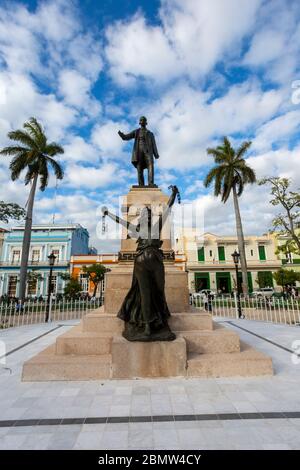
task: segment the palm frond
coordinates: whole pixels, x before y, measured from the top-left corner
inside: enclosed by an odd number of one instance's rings
[[[208,187],[216,177],[220,170],[219,171],[219,167],[213,167],[206,176],[203,183],[205,187]]]
[[[218,147],[216,148],[207,148],[207,154],[213,156],[216,162],[218,158],[218,162],[219,162],[225,159],[225,154],[224,156],[223,148],[222,147]]]
[[[49,156],[52,157],[58,154],[63,154],[64,152],[64,148],[55,142],[51,142],[51,143],[46,145],[44,149],[44,153]]]
[[[24,153],[17,154],[12,160],[9,167],[11,171],[11,179],[14,181],[19,178],[20,174],[28,165],[28,156],[27,152],[22,152]]]
[[[22,125],[27,130],[29,134],[33,139],[36,143],[39,148],[42,149],[46,146],[46,140],[47,140],[41,125],[38,122],[35,117],[32,117]]]
[[[52,158],[48,157],[46,157],[46,161],[51,165],[54,171],[56,178],[61,180],[62,178],[63,180],[64,173],[62,168],[61,165]]]
[[[252,142],[250,141],[244,141],[240,146],[235,153],[235,157],[237,160],[241,159],[250,147],[252,144]]]
[[[36,143],[32,137],[26,132],[21,130],[15,130],[17,131],[12,131],[8,133],[8,135],[9,139],[14,140],[18,142],[20,142],[24,145],[26,145],[30,148],[28,149],[37,149],[37,147]]]
[[[38,172],[40,176],[40,190],[43,191],[44,191],[48,184],[49,177],[49,173],[47,164],[47,160],[45,158],[39,160],[39,170]]]
[[[36,164],[28,167],[28,170],[25,176],[24,182],[25,180],[25,185],[28,185],[31,181],[36,175],[38,172],[38,168]]]
[[[256,174],[254,170],[252,168],[245,164],[243,169],[242,171],[242,175],[244,183],[248,183],[252,184],[256,182]]]
[[[224,202],[225,203],[228,199],[230,195],[234,182],[234,171],[232,167],[228,167],[228,168],[225,174],[224,175],[223,181],[222,198],[222,202]]]
[[[7,146],[9,147],[5,147],[0,151],[0,155],[3,155],[12,156],[16,154],[22,153],[29,150],[28,148],[20,146]]]

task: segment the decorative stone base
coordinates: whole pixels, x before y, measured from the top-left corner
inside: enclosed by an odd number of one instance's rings
[[[112,271],[106,274],[106,287],[104,301],[105,309],[106,313],[117,313],[119,310],[126,295],[131,287],[133,266],[124,267],[118,266]],[[188,311],[190,306],[189,303],[188,278],[188,274],[173,266],[165,266],[165,290],[167,303],[171,313]]]
[[[160,341],[147,343],[139,342],[132,343],[120,336],[114,336],[112,344],[112,378],[117,379],[150,377],[177,377],[186,375],[186,344],[184,339],[180,337],[173,341]]]
[[[239,341],[239,337],[237,333],[213,322],[210,314],[195,309],[184,313],[172,314],[169,324],[177,339],[169,342],[129,342],[121,336],[124,326],[123,322],[113,314],[106,314],[103,307],[85,316],[80,324],[56,339],[56,344],[48,348],[24,363],[22,381],[85,380],[149,377],[216,377],[273,375],[272,360],[264,354]]]
[[[176,268],[172,259],[165,261],[166,298],[172,316],[169,321],[170,328],[176,335],[175,341],[130,342],[121,336],[124,329],[124,323],[116,316],[132,283],[133,258],[132,254],[136,249],[136,241],[127,238],[127,232],[124,228],[121,246],[121,255],[122,261],[118,267],[106,275],[105,303],[103,307],[85,316],[79,325],[57,338],[56,343],[24,363],[22,381],[88,380],[154,377],[215,377],[273,375],[272,360],[265,355],[244,344],[240,345],[239,334],[214,323],[209,313],[190,308],[187,273]],[[122,209],[128,221],[135,221],[143,205],[151,206],[158,213],[168,200],[168,196],[163,194],[159,188],[133,187],[124,199]],[[161,236],[163,241],[162,250],[172,253],[170,234],[167,229]]]

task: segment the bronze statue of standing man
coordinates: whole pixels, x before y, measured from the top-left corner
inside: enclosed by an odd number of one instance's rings
[[[120,131],[118,133],[123,140],[129,140],[134,139],[134,144],[132,154],[132,164],[137,168],[138,178],[138,186],[145,186],[144,174],[144,170],[148,169],[148,187],[157,187],[154,183],[154,158],[158,159],[159,156],[155,140],[154,134],[146,128],[147,124],[147,120],[145,116],[141,116],[139,123],[141,127],[127,134],[125,134]]]

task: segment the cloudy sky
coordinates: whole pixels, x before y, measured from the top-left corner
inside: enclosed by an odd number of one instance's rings
[[[300,166],[300,69],[299,54],[300,32],[300,5],[298,0],[132,0],[0,0],[0,147],[7,144],[6,132],[21,126],[28,117],[35,116],[43,123],[50,140],[55,140],[64,146],[65,154],[58,158],[65,168],[65,179],[57,184],[53,175],[47,191],[37,194],[35,209],[35,222],[52,223],[54,213],[56,222],[78,222],[89,229],[92,242],[101,252],[116,248],[116,243],[107,244],[97,238],[96,231],[100,207],[104,204],[117,207],[119,194],[125,194],[136,181],[136,172],[130,162],[132,142],[123,143],[117,134],[118,128],[125,132],[137,128],[139,115],[148,116],[148,127],[155,133],[160,156],[156,164],[156,181],[165,192],[169,184],[178,184],[184,202],[196,202],[205,210],[204,229],[221,235],[234,233],[235,225],[232,204],[221,204],[201,183],[212,162],[205,148],[216,145],[225,134],[237,145],[243,140],[254,140],[247,162],[257,171],[257,176],[276,175],[292,177],[295,188],[299,182]],[[267,188],[252,186],[246,190],[241,198],[241,208],[245,233],[250,234],[262,233],[269,228],[274,208],[268,204]],[[8,169],[9,159],[2,157],[0,164],[0,199],[26,204],[28,192],[22,181],[11,182]]]

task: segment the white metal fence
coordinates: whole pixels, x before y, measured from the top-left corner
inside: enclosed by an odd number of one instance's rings
[[[240,298],[241,312],[245,319],[260,321],[277,323],[289,325],[300,325],[300,300],[291,298],[290,299],[261,297],[257,298]],[[16,302],[4,302],[0,303],[0,329],[45,322],[47,310],[47,301],[31,300],[25,303],[21,310]],[[103,297],[88,299],[64,299],[60,300],[54,299],[51,300],[49,315],[49,321],[62,321],[80,319],[89,311],[99,308],[103,303]],[[199,297],[192,300],[193,305],[203,310],[206,310],[216,317],[239,318],[238,298],[234,297],[218,296],[209,300]]]
[[[289,325],[300,325],[300,299],[294,299],[291,297],[287,298],[289,299],[269,297],[249,297],[240,299],[240,311],[245,319],[252,320],[277,323]],[[213,316],[235,318],[239,318],[239,303],[237,297],[217,296],[210,300],[199,297],[192,300],[194,306],[211,312]]]
[[[45,322],[47,310],[47,302],[38,300],[30,300],[25,302],[22,308],[15,302],[4,302],[0,303],[0,329],[39,323]],[[86,313],[99,307],[103,304],[103,298],[94,298],[90,299],[65,299],[59,300],[55,299],[51,299],[49,309],[49,321],[63,321],[75,319],[81,319]]]

